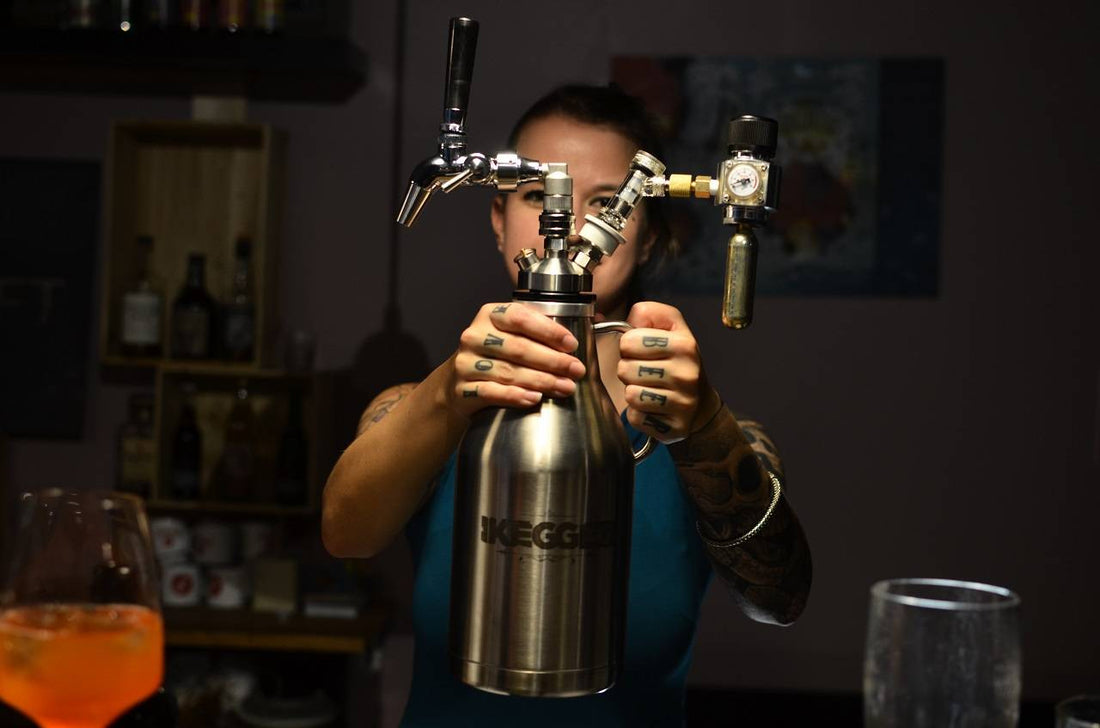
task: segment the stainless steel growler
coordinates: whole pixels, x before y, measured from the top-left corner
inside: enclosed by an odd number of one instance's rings
[[[752,227],[764,223],[778,200],[779,168],[770,161],[775,152],[778,125],[768,118],[744,116],[729,122],[729,158],[720,163],[715,177],[665,173],[664,163],[639,150],[618,192],[573,236],[572,183],[566,165],[523,158],[510,151],[491,157],[467,149],[465,124],[478,24],[468,18],[451,20],[443,111],[437,151],[414,167],[397,221],[410,228],[433,195],[467,186],[488,186],[505,193],[526,182],[544,181],[540,233],[546,241],[542,259],[530,248],[516,257],[520,270],[515,301],[549,315],[574,333],[587,371],[571,397],[548,398],[530,409],[488,408],[474,416],[458,451],[450,612],[451,669],[462,682],[487,691],[529,696],[574,696],[604,691],[616,681],[623,655],[635,462],[648,455],[652,440],[634,453],[600,377],[594,339],[603,329],[625,330],[626,323],[593,324],[592,271],[623,242],[625,222],[642,197],[710,198],[723,212],[723,223],[731,226],[722,322],[735,329],[751,323],[756,243]]]
[[[624,640],[635,463],[649,453],[651,441],[635,454],[618,414],[601,380],[595,341],[599,331],[624,331],[629,325],[618,322],[593,325],[595,302],[589,269],[622,240],[606,221],[590,216],[579,244],[566,245],[572,226],[571,182],[564,165],[550,164],[544,179],[544,211],[539,221],[548,245],[543,260],[527,249],[517,259],[521,272],[515,303],[532,307],[564,325],[580,343],[576,354],[588,370],[571,397],[545,398],[533,409],[487,408],[474,416],[458,451],[452,575],[450,648],[453,672],[465,683],[485,690],[518,695],[564,697],[601,692],[613,685],[622,664]],[[637,166],[661,164],[640,152],[631,175],[654,174]],[[583,239],[585,235],[604,244],[604,250]]]
[[[556,302],[528,300],[522,302],[546,313],[568,328],[580,343],[577,353],[588,369],[570,398],[547,398],[533,410],[492,408],[475,415],[458,452],[451,600],[451,669],[465,683],[490,691],[529,696],[573,696],[603,691],[613,684],[621,666],[624,640],[634,473],[635,464],[645,453],[633,453],[615,408],[600,379],[592,320],[594,303],[582,300]]]

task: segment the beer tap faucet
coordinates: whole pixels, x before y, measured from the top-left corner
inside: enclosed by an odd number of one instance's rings
[[[481,153],[468,153],[465,127],[478,33],[478,22],[467,18],[453,18],[450,23],[443,115],[436,154],[420,162],[412,171],[406,195],[396,221],[407,228],[414,224],[425,204],[438,189],[448,193],[466,184],[492,186],[502,191],[513,191],[521,183],[540,179],[547,171],[547,166],[506,151],[491,158]]]

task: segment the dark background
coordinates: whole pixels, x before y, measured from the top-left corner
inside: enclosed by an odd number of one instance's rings
[[[492,153],[501,148],[512,120],[535,96],[563,80],[606,81],[613,54],[940,57],[945,69],[943,149],[942,209],[939,293],[933,298],[761,297],[752,330],[735,334],[721,327],[717,297],[675,299],[695,328],[711,378],[729,404],[766,422],[785,456],[791,493],[814,550],[815,584],[808,610],[796,626],[781,629],[748,622],[717,583],[705,603],[690,680],[695,688],[858,693],[869,585],[890,576],[937,576],[981,580],[1014,588],[1024,600],[1024,698],[1042,702],[1100,688],[1100,649],[1097,520],[1100,515],[1100,351],[1098,328],[1095,130],[1098,5],[1082,0],[1036,7],[1029,3],[795,1],[749,4],[709,1],[672,6],[654,1],[448,2],[410,1],[401,169],[432,153],[439,119],[447,19],[463,13],[482,22],[468,126],[473,149]],[[391,206],[391,161],[395,4],[357,2],[350,34],[369,56],[368,83],[345,105],[250,103],[250,119],[276,125],[290,134],[280,301],[288,324],[317,332],[319,367],[347,366],[364,338],[382,328]],[[480,304],[510,292],[488,226],[488,195],[467,191],[432,201],[415,230],[402,233],[401,303],[405,326],[441,361]],[[0,156],[103,161],[111,119],[186,118],[190,100],[178,98],[0,94]],[[89,331],[88,397],[82,438],[76,441],[12,440],[0,462],[12,488],[57,483],[109,486],[114,478],[114,430],[124,418],[127,387],[101,383],[94,360],[95,331]],[[400,711],[409,639],[397,634],[386,651],[386,694]],[[19,342],[3,341],[2,357],[19,356]],[[926,144],[918,129],[909,144]]]

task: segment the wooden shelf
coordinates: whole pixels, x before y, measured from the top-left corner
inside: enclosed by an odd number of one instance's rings
[[[198,376],[237,376],[249,378],[288,379],[293,378],[306,379],[311,375],[307,372],[299,373],[267,368],[261,368],[249,363],[239,363],[217,360],[191,360],[145,357],[128,357],[108,354],[100,358],[101,366],[108,368],[162,370]]]
[[[283,617],[246,610],[217,610],[205,608],[164,608],[166,643],[168,647],[212,648],[250,650],[296,651],[359,654],[369,648],[385,626],[386,612],[380,608],[367,609],[358,619],[307,618],[301,615]]]
[[[96,29],[8,28],[0,28],[0,89],[45,92],[126,94],[168,96],[229,95],[261,100],[342,103],[352,96],[365,82],[366,59],[362,51],[344,38],[301,36],[245,31],[237,33],[175,29],[124,32]]]
[[[315,506],[284,506],[275,504],[222,501],[193,501],[158,499],[146,501],[146,509],[149,513],[198,514],[233,516],[300,517],[317,515],[319,511]]]
[[[196,253],[205,256],[205,288],[217,303],[231,299],[237,242],[242,236],[251,240],[251,276],[255,318],[252,360],[235,365],[258,368],[275,361],[275,341],[279,322],[276,287],[286,139],[282,132],[262,124],[188,121],[117,121],[112,125],[106,170],[104,255],[101,275],[100,358],[112,369],[156,367],[159,360],[125,358],[121,341],[124,294],[136,285],[143,256],[137,244],[138,236],[152,236],[153,244],[147,262],[149,279],[162,295],[161,343],[166,353],[171,350],[172,303],[186,280],[189,254]],[[234,372],[234,364],[216,360],[178,362],[184,366],[221,367]],[[0,86],[4,75],[4,50],[0,49]],[[209,342],[216,353],[220,341]],[[170,357],[163,357],[164,363],[177,363]]]

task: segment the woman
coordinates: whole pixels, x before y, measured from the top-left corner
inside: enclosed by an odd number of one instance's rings
[[[328,551],[340,557],[370,557],[405,529],[417,567],[413,609],[416,634],[415,672],[403,726],[491,724],[495,718],[508,725],[682,726],[684,685],[700,603],[712,570],[729,585],[740,608],[755,620],[788,625],[802,612],[810,585],[811,562],[802,529],[783,497],[762,529],[741,544],[730,544],[761,521],[772,502],[774,478],[781,481],[783,471],[774,448],[755,422],[737,421],[707,380],[694,336],[677,308],[654,302],[635,302],[639,268],[667,253],[671,240],[659,211],[648,199],[626,226],[626,243],[594,271],[598,318],[626,319],[637,328],[621,336],[598,339],[601,378],[634,439],[648,433],[664,444],[636,468],[625,666],[616,686],[601,695],[558,700],[494,696],[463,685],[448,673],[447,639],[455,451],[473,412],[488,406],[529,407],[546,395],[570,395],[586,368],[572,353],[578,344],[562,325],[522,305],[505,302],[485,304],[462,335],[456,352],[420,383],[399,385],[381,393],[362,416],[358,435],[333,469],[324,492],[323,535]],[[660,154],[640,103],[614,89],[575,86],[558,89],[536,103],[517,123],[510,143],[523,157],[569,163],[577,219],[596,211],[616,191],[637,148]],[[542,249],[538,228],[542,189],[534,184],[494,199],[490,216],[499,251],[516,281],[513,257],[523,248]]]

